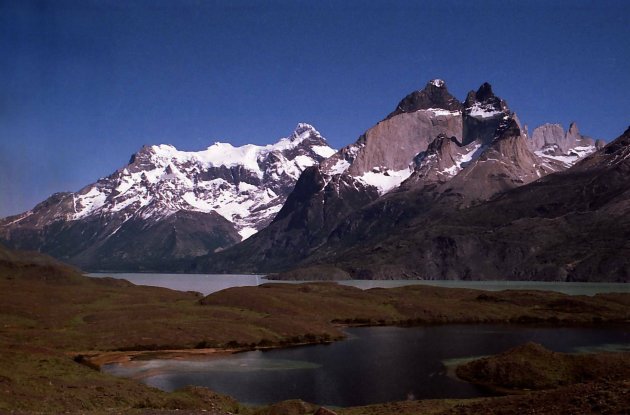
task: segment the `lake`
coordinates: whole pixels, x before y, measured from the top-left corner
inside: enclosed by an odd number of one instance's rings
[[[232,355],[191,360],[154,360],[108,365],[102,370],[117,375],[135,378],[147,384],[169,392],[189,384],[204,386],[218,392],[230,395],[243,403],[262,404],[297,398],[322,405],[339,406],[353,406],[409,399],[487,397],[487,392],[483,389],[456,379],[446,368],[463,358],[499,353],[511,347],[533,341],[559,352],[585,352],[599,350],[630,350],[630,333],[626,327],[573,328],[561,328],[500,325],[445,325],[413,328],[383,327],[357,328],[347,329],[348,340],[330,344],[240,353]]]
[[[390,288],[408,285],[428,285],[444,287],[481,289],[491,291],[511,289],[544,290],[561,292],[572,295],[594,295],[598,293],[613,292],[621,292],[630,293],[630,284],[618,283],[588,283],[520,281],[461,281],[439,280],[354,280],[350,281],[342,281],[338,283],[363,289],[376,288]],[[183,291],[196,291],[205,295],[231,287],[244,286],[256,286],[264,283],[279,282],[265,279],[263,275],[215,274],[167,274],[145,273],[92,273],[87,276],[96,277],[104,277],[108,276],[128,280],[134,284],[156,286]],[[291,283],[301,283],[306,281],[290,282]]]

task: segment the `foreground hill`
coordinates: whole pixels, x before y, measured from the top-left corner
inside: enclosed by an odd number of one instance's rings
[[[277,414],[286,409],[298,407],[311,414],[315,406],[290,403],[268,408],[246,408],[231,399],[201,388],[189,388],[171,393],[162,392],[127,379],[115,378],[92,369],[98,364],[140,355],[169,357],[169,350],[178,349],[177,354],[203,354],[335,340],[342,337],[338,324],[402,324],[488,322],[567,324],[598,322],[626,322],[630,320],[630,299],[628,294],[610,294],[591,297],[573,297],[557,293],[509,291],[489,294],[480,291],[426,287],[362,290],[329,283],[299,285],[269,284],[259,287],[235,288],[205,296],[159,288],[136,286],[123,280],[86,278],[75,269],[38,254],[12,251],[0,247],[0,412],[35,413],[79,412],[96,414],[111,413],[151,414]],[[456,400],[395,403],[375,407],[344,409],[344,413],[379,414],[416,413],[420,410],[435,413],[472,413],[482,407],[515,408],[524,403],[547,405],[551,395],[531,395],[526,398],[520,397]],[[555,406],[569,409],[588,397],[598,400],[604,387],[594,384],[563,391],[563,396],[580,397]],[[605,384],[609,399],[598,408],[615,408],[624,402],[623,384]]]

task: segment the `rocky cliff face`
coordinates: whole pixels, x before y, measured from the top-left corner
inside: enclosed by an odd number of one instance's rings
[[[414,170],[412,175],[400,186],[405,189],[415,186],[422,186],[446,182],[453,178],[463,168],[474,159],[476,158],[483,146],[476,142],[471,143],[465,146],[460,143],[456,137],[449,137],[441,133],[429,146],[425,151],[419,153],[414,160]]]
[[[442,192],[453,192],[461,195],[467,200],[486,200],[495,195],[510,189],[524,185],[540,178],[554,171],[546,166],[541,159],[528,149],[527,139],[522,133],[515,119],[506,115],[495,132],[495,139],[485,147],[481,141],[477,144],[481,146],[477,157],[473,157],[469,163],[443,187]]]
[[[444,81],[436,79],[429,82],[423,90],[414,92],[402,100],[388,117],[367,131],[354,143],[347,146],[320,163],[319,168],[309,170],[299,181],[284,207],[270,226],[250,240],[227,252],[198,259],[195,270],[230,270],[236,266],[247,271],[269,271],[287,267],[307,256],[316,247],[325,243],[330,233],[342,219],[397,187],[410,176],[413,170],[413,159],[420,151],[424,151],[432,140],[441,133],[462,139],[462,121],[461,104],[448,91]]]
[[[563,172],[551,174],[527,184],[501,192],[490,199],[463,208],[449,203],[449,193],[432,194],[426,189],[413,189],[391,193],[351,216],[344,225],[337,227],[328,243],[313,252],[302,264],[312,267],[320,262],[335,267],[357,278],[483,279],[494,280],[612,281],[630,282],[630,245],[627,237],[630,233],[629,209],[630,201],[630,128],[622,136]],[[399,214],[395,220],[388,220],[391,215],[375,220],[373,212],[391,210],[392,206],[405,206],[406,216]],[[505,135],[499,148],[515,146],[515,129]],[[389,232],[363,232],[378,226],[384,227],[383,222],[388,224]]]
[[[478,90],[469,92],[463,105],[464,109],[463,132],[463,144],[467,145],[473,142],[477,142],[483,145],[488,144],[494,139],[496,131],[504,117],[511,113],[505,101],[495,95],[489,83],[483,83]]]
[[[168,145],[146,146],[132,156],[128,165],[75,193],[62,193],[54,195],[28,212],[0,221],[0,239],[12,247],[42,251],[89,269],[159,269],[171,261],[188,259],[226,248],[253,234],[270,223],[283,204],[304,169],[317,164],[335,152],[312,126],[300,123],[291,135],[271,145],[234,147],[229,144],[217,143],[200,152],[185,152]]]
[[[398,232],[403,224],[437,208],[442,213],[480,203],[511,189],[527,184],[555,171],[564,170],[569,164],[542,157],[533,152],[528,136],[521,130],[517,117],[509,109],[505,101],[495,95],[490,85],[485,83],[476,91],[471,91],[464,103],[459,103],[448,91],[443,80],[431,80],[423,90],[411,93],[401,101],[393,112],[366,132],[354,143],[345,147],[302,176],[284,207],[270,226],[251,239],[224,252],[197,260],[196,270],[224,271],[236,268],[248,271],[270,272],[285,269],[295,264],[321,261],[340,252]]]
[[[581,135],[576,123],[571,123],[567,132],[558,124],[545,124],[535,129],[529,142],[530,149],[547,162],[548,166],[557,171],[569,167],[585,156],[606,145],[602,140],[597,140]]]
[[[445,81],[437,79],[429,82],[423,90],[414,92],[405,98],[398,104],[397,109],[386,118],[367,131],[354,143],[345,147],[322,163],[322,170],[328,174],[347,174],[367,184],[375,187],[383,194],[396,187],[410,175],[413,169],[412,162],[415,155],[425,150],[434,138],[441,134],[456,137],[460,142],[462,138],[462,119],[461,104],[448,91]]]
[[[308,256],[314,248],[326,243],[329,234],[337,225],[339,220],[358,210],[378,198],[379,194],[376,188],[365,184],[346,174],[329,175],[323,172],[319,166],[313,166],[305,170],[283,207],[270,225],[233,248],[220,253],[198,258],[190,271],[204,272],[208,270],[215,272],[233,272],[237,269],[241,272],[269,272],[286,268]]]
[[[239,147],[218,143],[201,152],[183,152],[167,145],[146,147],[134,155],[127,166],[76,193],[57,194],[26,213],[0,221],[0,241],[15,247],[41,250],[89,269],[141,269],[213,272],[273,272],[300,265],[338,264],[343,275],[368,278],[582,278],[565,268],[542,263],[528,251],[568,233],[552,226],[537,231],[538,221],[532,227],[543,240],[520,246],[517,234],[502,234],[511,228],[501,221],[510,215],[496,207],[499,200],[513,200],[519,188],[538,189],[551,173],[565,171],[602,145],[580,134],[574,123],[565,134],[561,126],[547,125],[535,129],[531,139],[505,101],[494,94],[488,82],[469,93],[463,103],[451,95],[444,80],[434,79],[399,102],[394,111],[352,143],[335,153],[313,127],[301,123],[291,136],[272,145]],[[552,207],[539,207],[511,220],[521,224]],[[599,156],[580,162],[571,171],[584,168]],[[623,186],[618,176],[614,185]]]

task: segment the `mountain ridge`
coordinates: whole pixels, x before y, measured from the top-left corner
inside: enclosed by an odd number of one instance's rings
[[[27,212],[0,220],[0,240],[15,248],[41,250],[66,261],[90,269],[154,269],[174,260],[189,258],[226,248],[248,237],[269,223],[280,209],[302,171],[335,152],[312,125],[300,123],[289,136],[267,146],[247,145],[235,147],[228,143],[216,143],[204,150],[195,152],[181,151],[170,145],[145,146],[132,155],[127,165],[76,192],[57,193]],[[145,247],[147,259],[142,258]]]
[[[364,133],[354,142],[335,152],[310,124],[300,124],[290,136],[266,146],[245,145],[237,148],[227,143],[217,143],[199,152],[183,152],[170,145],[146,146],[132,156],[128,165],[76,193],[59,193],[41,203],[34,210],[0,221],[0,240],[15,248],[37,249],[88,269],[184,271],[184,272],[275,272],[303,266],[340,266],[338,274],[356,278],[538,278],[546,279],[569,274],[540,271],[541,267],[524,271],[479,264],[463,269],[453,260],[462,254],[458,250],[491,254],[492,248],[473,239],[464,242],[447,233],[432,236],[424,245],[417,245],[418,235],[428,236],[449,222],[454,229],[463,229],[460,220],[480,206],[489,206],[514,190],[573,167],[578,161],[601,148],[603,142],[582,136],[573,122],[566,132],[560,125],[546,124],[535,129],[531,137],[506,102],[495,94],[489,82],[469,92],[463,102],[450,95],[444,80],[433,79],[424,88],[409,94],[397,104],[396,109]],[[410,262],[400,257],[402,251],[412,255],[428,256],[425,262]],[[413,255],[404,247],[410,244],[422,248]],[[409,238],[408,229],[417,229],[418,235]],[[382,244],[391,240],[393,249]]]
[[[407,96],[389,116],[361,135],[358,139],[321,163],[318,174],[301,178],[289,199],[295,198],[299,201],[283,206],[283,217],[294,215],[302,219],[293,222],[275,221],[252,238],[223,252],[196,260],[193,270],[200,271],[228,272],[234,269],[250,272],[277,272],[297,266],[325,265],[329,259],[335,261],[354,246],[367,246],[368,252],[379,235],[384,238],[427,212],[433,220],[439,220],[444,214],[484,202],[507,191],[569,167],[580,157],[568,158],[562,162],[536,153],[539,146],[534,145],[505,101],[495,95],[488,83],[469,93],[464,103],[452,107],[445,84],[442,80],[429,81],[424,91],[417,91]],[[370,272],[363,267],[358,271],[347,265],[339,275],[349,274],[356,278],[391,277],[400,270],[395,263],[389,265],[379,264],[392,269],[391,273]],[[323,187],[308,181],[316,176],[329,181],[333,178],[344,184],[339,191],[326,194]],[[359,200],[359,184],[377,189],[378,196]],[[584,154],[596,150],[595,143],[576,135],[575,144],[590,144]],[[395,185],[385,188],[373,179],[389,177]],[[429,101],[434,91],[439,91],[438,103]],[[334,197],[344,200],[343,208],[330,208],[341,205]],[[405,165],[409,166],[406,175],[399,175]],[[550,140],[541,145],[556,145]],[[434,108],[441,105],[449,109]]]
[[[458,210],[445,201],[448,196],[432,194],[425,189],[390,193],[389,198],[376,201],[370,209],[379,211],[385,205],[394,206],[422,204],[421,200],[428,200],[429,210],[407,208],[408,217],[390,220],[389,233],[369,232],[380,221],[372,222],[368,211],[347,221],[344,227],[337,228],[325,249],[316,250],[292,271],[291,279],[296,279],[301,266],[312,268],[321,264],[344,271],[354,278],[375,279],[403,278],[424,279],[502,279],[521,280],[630,282],[630,221],[626,218],[630,210],[630,188],[626,180],[630,172],[630,127],[620,137],[567,170],[548,175],[529,184],[512,188],[485,202]]]

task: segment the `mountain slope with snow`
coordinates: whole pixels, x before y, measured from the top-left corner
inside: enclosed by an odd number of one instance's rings
[[[75,193],[58,193],[24,214],[0,220],[0,241],[14,248],[39,250],[88,269],[129,270],[168,270],[214,272],[265,272],[285,269],[303,261],[321,260],[360,245],[369,245],[366,249],[383,249],[373,242],[404,231],[404,227],[435,210],[441,215],[483,203],[556,172],[565,171],[602,145],[581,135],[574,123],[565,134],[561,126],[548,124],[535,129],[531,137],[504,100],[496,96],[488,82],[469,92],[463,103],[451,95],[444,81],[436,78],[399,101],[396,109],[350,144],[335,152],[309,124],[300,124],[290,136],[270,145],[237,147],[219,142],[199,152],[182,151],[168,145],[144,146],[126,166]]]
[[[566,162],[538,155],[536,151],[549,149],[535,145],[505,101],[495,95],[490,84],[485,83],[475,91],[471,91],[463,104],[450,94],[444,81],[435,79],[428,82],[423,90],[413,92],[400,101],[395,110],[353,142],[319,164],[308,169],[300,179],[281,212],[271,224],[252,238],[223,252],[196,260],[195,269],[222,272],[237,269],[244,271],[271,272],[285,269],[306,260],[317,252],[317,260],[392,233],[398,232],[401,223],[439,205],[446,210],[462,208],[485,201],[507,191],[569,167],[581,158],[595,150],[594,146],[581,150],[585,140],[573,140],[563,149],[572,155],[559,152],[557,157],[566,156]],[[574,153],[580,156],[571,158]]]
[[[308,275],[313,278],[312,270],[321,264],[341,274],[345,272],[356,278],[375,279],[405,278],[413,279],[526,280],[601,282],[630,282],[630,215],[630,127],[621,136],[564,171],[550,174],[526,184],[510,188],[485,201],[462,207],[452,205],[450,194],[437,192],[431,187],[409,189],[390,193],[345,219],[331,234],[326,243],[314,248],[308,257],[299,264],[309,270]],[[502,135],[492,154],[496,155],[504,145],[517,147],[519,152],[525,151],[513,123]],[[525,156],[512,163],[506,163],[494,178],[506,182],[514,171],[527,172],[527,167],[520,164],[531,156]],[[290,278],[294,279],[301,274],[299,269],[292,271]],[[387,213],[377,217],[378,211]]]
[[[141,249],[156,233],[163,242],[153,247],[153,251],[161,252],[160,260],[193,257],[226,248],[255,233],[269,223],[280,209],[303,171],[335,153],[318,131],[308,124],[299,124],[290,136],[267,146],[247,145],[235,147],[227,143],[216,143],[205,150],[195,152],[181,151],[170,145],[146,146],[132,156],[128,165],[74,193],[57,194],[25,213],[0,221],[0,239],[10,246],[23,249],[41,250],[88,268],[117,268],[117,263],[133,268],[134,261],[143,262]],[[197,228],[196,237],[189,236]],[[152,269],[151,264],[139,268]]]

